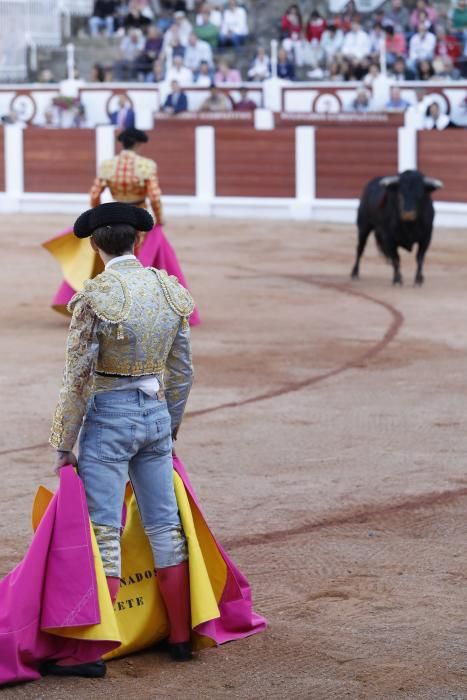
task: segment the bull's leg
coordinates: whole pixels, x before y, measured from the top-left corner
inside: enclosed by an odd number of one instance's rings
[[[392,252],[391,257],[391,261],[393,268],[393,285],[403,285],[403,279],[400,270],[400,257],[396,247]]]
[[[430,240],[418,244],[417,255],[416,254],[417,268],[414,283],[414,285],[419,286],[423,284],[424,280],[423,271],[423,267],[425,255],[429,246]]]
[[[372,229],[368,227],[359,226],[357,250],[356,260],[351,272],[351,278],[356,280],[359,276],[359,270],[360,260],[364,252],[368,238],[370,234]]]

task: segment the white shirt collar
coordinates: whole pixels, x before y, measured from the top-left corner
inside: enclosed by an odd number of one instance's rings
[[[127,255],[123,255],[112,258],[109,262],[106,263],[105,268],[106,269],[117,263],[122,262],[128,260],[135,260],[137,259],[135,255],[131,254],[125,254]]]

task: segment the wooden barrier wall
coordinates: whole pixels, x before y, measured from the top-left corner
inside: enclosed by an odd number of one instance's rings
[[[316,194],[318,198],[359,198],[366,182],[373,177],[398,173],[398,133],[396,128],[389,127],[355,126],[342,126],[326,127],[316,129]]]
[[[466,167],[467,131],[463,129],[448,129],[443,131],[421,131],[417,133],[418,147],[418,167],[424,174],[441,179],[445,186],[434,195],[434,199],[450,202],[467,202],[467,171]]]
[[[172,195],[181,195],[194,196],[196,192],[195,171],[195,130],[193,126],[167,121],[158,124],[155,130],[148,132],[149,142],[144,147],[141,155],[154,159],[158,166],[158,171],[161,189],[163,194]]]
[[[0,128],[0,192],[5,192],[5,157],[4,159],[5,151],[5,141],[4,136],[5,132],[3,128]]]
[[[216,130],[216,196],[295,197],[295,130],[258,131],[235,127]]]
[[[81,129],[44,129],[31,127],[24,129],[24,180],[25,192],[86,193],[90,189],[96,174],[95,149],[95,130]]]

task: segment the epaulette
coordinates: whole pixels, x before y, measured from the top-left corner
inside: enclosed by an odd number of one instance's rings
[[[129,314],[132,302],[131,292],[124,278],[118,272],[110,270],[106,270],[93,279],[86,281],[82,290],[74,296],[68,305],[68,310],[73,313],[73,308],[79,299],[83,300],[91,309],[94,314],[100,319],[112,324],[120,324],[128,319]],[[117,337],[122,337],[123,329],[119,327]]]
[[[157,167],[155,162],[152,160],[141,156],[137,156],[135,160],[135,174],[141,182],[148,179],[156,174]]]
[[[171,309],[178,315],[185,319],[189,317],[195,308],[195,304],[191,295],[179,282],[175,276],[169,276],[166,271],[150,267],[148,269],[155,273],[160,283],[166,299]]]
[[[112,179],[115,175],[117,167],[118,157],[116,157],[111,159],[103,161],[99,166],[98,177],[103,180],[107,180]]]

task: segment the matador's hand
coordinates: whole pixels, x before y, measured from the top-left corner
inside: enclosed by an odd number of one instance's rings
[[[77,467],[78,462],[75,454],[71,451],[57,451],[55,464],[54,471],[58,475],[60,469],[65,466],[70,465]]]

